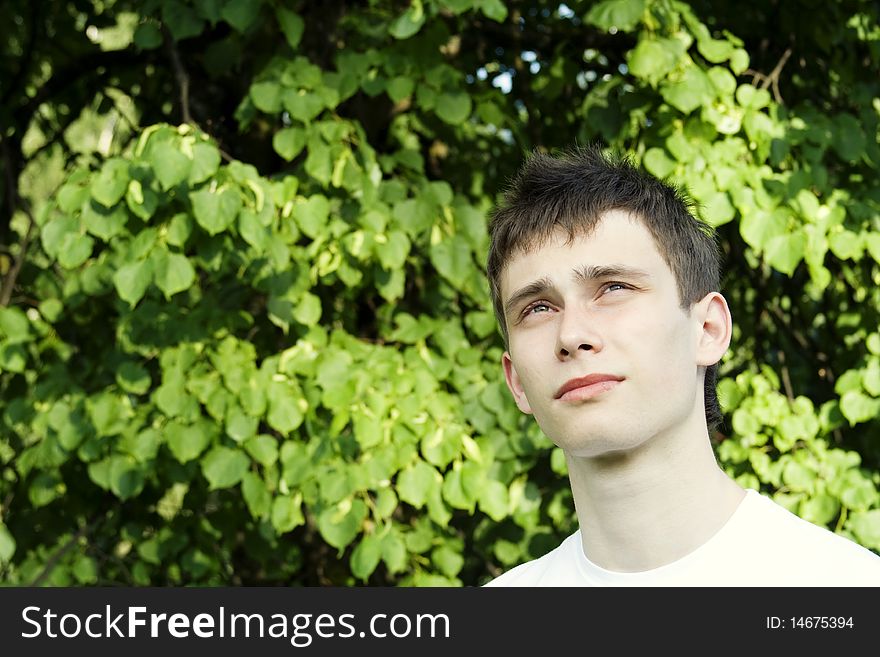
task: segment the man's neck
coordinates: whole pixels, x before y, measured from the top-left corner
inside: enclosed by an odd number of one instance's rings
[[[569,474],[585,552],[590,561],[607,570],[623,572],[639,572],[654,569],[682,558],[708,541],[730,518],[745,495],[744,490],[719,469],[703,423],[692,420],[675,435],[656,435],[632,451],[593,458],[583,458],[567,455]]]

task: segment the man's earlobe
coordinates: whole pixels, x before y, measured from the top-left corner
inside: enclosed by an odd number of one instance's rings
[[[507,385],[510,390],[519,409],[523,412],[528,414],[532,413],[530,405],[527,399],[509,353],[505,351],[502,358],[502,362]]]
[[[699,337],[697,348],[697,365],[708,367],[719,362],[729,347],[732,333],[732,320],[729,308],[725,298],[719,292],[711,292],[696,304]]]

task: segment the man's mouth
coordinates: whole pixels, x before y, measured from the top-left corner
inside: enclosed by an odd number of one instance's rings
[[[573,401],[591,398],[608,390],[618,385],[625,377],[610,374],[598,373],[594,373],[586,376],[572,379],[561,386],[555,395],[555,399],[563,401]]]

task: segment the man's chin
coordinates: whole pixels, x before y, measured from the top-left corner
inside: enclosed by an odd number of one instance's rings
[[[575,437],[568,436],[563,439],[550,439],[569,456],[577,458],[604,459],[613,460],[626,458],[644,444],[644,440],[634,437],[632,433],[592,431],[588,434],[581,434]]]

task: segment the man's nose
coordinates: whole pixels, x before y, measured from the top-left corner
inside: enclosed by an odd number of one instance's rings
[[[574,357],[581,352],[600,352],[603,346],[603,342],[600,336],[596,319],[594,315],[580,304],[567,304],[563,310],[558,332],[556,350],[557,357],[561,360],[566,360]]]

